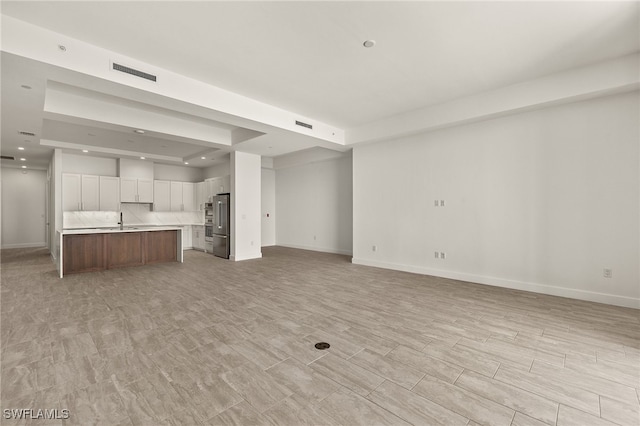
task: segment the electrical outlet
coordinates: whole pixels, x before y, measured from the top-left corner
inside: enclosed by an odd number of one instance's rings
[[[437,260],[439,258],[439,254],[441,254],[437,251],[434,252],[434,256]]]
[[[375,252],[377,251],[377,247],[376,245],[372,245],[372,251]]]
[[[444,252],[440,252],[440,258],[442,259],[446,259],[446,253]]]
[[[440,206],[443,207],[445,206],[445,200],[440,200]]]
[[[434,206],[437,207],[439,206],[439,202],[438,200],[434,200]]]
[[[612,278],[612,269],[610,268],[604,268],[603,271],[603,276],[606,278]]]

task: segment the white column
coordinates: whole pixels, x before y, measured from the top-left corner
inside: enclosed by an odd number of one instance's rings
[[[231,152],[231,168],[230,172],[231,182],[231,230],[230,259],[237,261],[258,258],[262,258],[261,247],[261,159],[259,155],[240,152]]]

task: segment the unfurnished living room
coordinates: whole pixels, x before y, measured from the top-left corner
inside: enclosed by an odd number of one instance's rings
[[[0,423],[8,425],[353,425],[640,426],[640,3],[636,1],[371,2],[1,1],[1,88]]]

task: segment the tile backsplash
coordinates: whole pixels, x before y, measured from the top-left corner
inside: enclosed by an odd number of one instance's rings
[[[121,206],[125,226],[152,225],[181,225],[204,224],[204,212],[158,212],[152,211],[150,204],[123,203]],[[120,212],[106,211],[79,211],[75,212],[63,212],[63,225],[64,229],[75,228],[113,227],[117,226],[120,218]]]

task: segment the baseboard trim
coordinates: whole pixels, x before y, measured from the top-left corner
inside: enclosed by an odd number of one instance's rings
[[[262,253],[260,252],[256,254],[245,254],[239,255],[233,256],[235,255],[230,255],[229,260],[234,261],[241,261],[254,259],[258,259],[262,258]]]
[[[46,247],[46,243],[44,242],[39,242],[35,243],[30,243],[8,244],[2,244],[1,249],[25,248],[39,248]]]
[[[307,250],[312,251],[336,254],[352,256],[352,251],[343,250],[331,248],[324,248],[320,247],[308,246],[293,244],[284,244],[279,242],[275,245],[282,247]]]
[[[410,265],[397,264],[389,262],[373,261],[368,259],[352,258],[352,264],[375,267],[451,279],[468,282],[531,292],[549,295],[607,304],[612,305],[631,308],[640,309],[640,299],[636,298],[562,287],[485,276],[452,271],[441,270]]]

